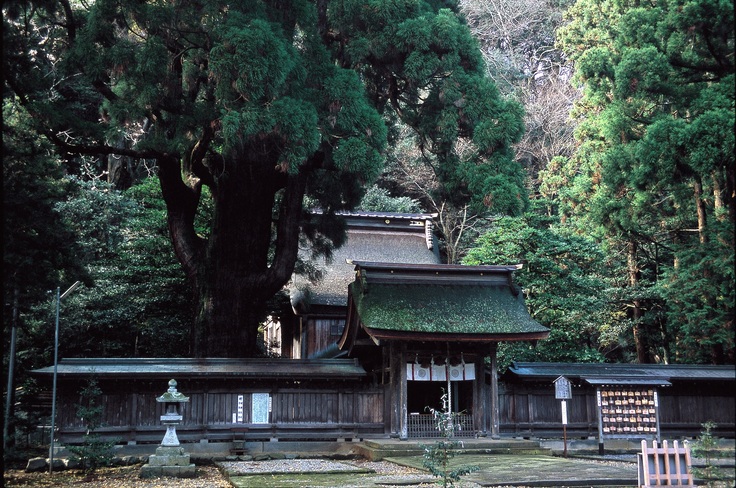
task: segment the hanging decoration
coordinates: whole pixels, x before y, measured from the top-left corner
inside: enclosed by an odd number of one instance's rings
[[[473,363],[466,363],[462,354],[460,364],[453,365],[438,357],[436,361],[433,355],[428,363],[424,362],[424,366],[416,354],[414,361],[406,364],[407,372],[407,380],[412,381],[447,381],[449,375],[450,381],[469,381],[475,379],[475,369]]]

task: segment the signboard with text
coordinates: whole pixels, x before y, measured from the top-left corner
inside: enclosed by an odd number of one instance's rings
[[[563,376],[559,376],[554,382],[555,388],[555,398],[559,400],[567,400],[572,399],[572,386],[570,380]]]

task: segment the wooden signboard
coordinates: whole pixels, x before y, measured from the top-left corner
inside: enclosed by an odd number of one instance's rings
[[[270,395],[267,393],[253,393],[252,396],[251,415],[252,413],[251,422],[254,424],[264,424],[269,423],[269,417],[271,402]]]
[[[659,439],[659,406],[657,390],[652,387],[614,386],[597,389],[597,401],[599,420],[599,429],[601,438],[654,438]]]
[[[561,376],[554,380],[555,392],[555,398],[561,400],[568,400],[572,399],[572,386],[570,380],[563,376]]]

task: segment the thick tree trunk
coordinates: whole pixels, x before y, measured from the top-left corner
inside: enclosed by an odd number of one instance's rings
[[[697,216],[699,240],[701,244],[707,243],[706,228],[706,221],[707,223],[705,203],[702,196],[702,182],[697,178],[694,183],[694,196]]]
[[[287,283],[291,276],[297,256],[302,209],[301,204],[306,185],[306,171],[288,175],[277,170],[273,154],[251,150],[234,151],[224,162],[222,170],[211,182],[214,202],[214,211],[210,234],[206,241],[195,234],[193,224],[199,196],[197,178],[182,180],[179,163],[172,158],[161,162],[160,178],[168,212],[169,224],[175,251],[192,284],[197,305],[192,332],[193,356],[198,357],[253,357],[261,355],[258,338],[258,328],[266,313],[265,303]],[[274,217],[274,205],[279,191],[278,212]]]
[[[634,298],[632,302],[629,315],[634,324],[633,333],[637,355],[637,362],[642,364],[649,363],[649,356],[647,351],[645,333],[644,328],[640,322],[642,316],[642,312],[640,300]],[[629,241],[627,261],[629,284],[634,293],[638,293],[637,289],[639,278],[638,257],[637,259],[638,245],[633,239]]]
[[[226,174],[219,178],[214,196],[215,204],[211,234],[208,241],[205,260],[201,263],[197,288],[199,297],[195,329],[198,333],[195,337],[194,348],[196,356],[225,357],[253,357],[258,355],[257,342],[258,325],[263,316],[263,303],[278,290],[279,285],[270,280],[267,271],[275,188],[268,180],[253,181],[243,169],[243,161],[236,161],[226,166],[232,167]]]

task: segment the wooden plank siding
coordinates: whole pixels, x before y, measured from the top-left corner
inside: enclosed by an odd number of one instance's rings
[[[691,385],[659,388],[659,402],[660,430],[662,437],[697,437],[703,429],[701,425],[709,420],[717,424],[714,434],[734,438],[736,410],[736,400],[728,390]],[[539,436],[562,437],[562,423],[560,401],[555,399],[552,383],[548,385],[505,385],[499,395],[500,428],[502,434],[511,434],[521,436]],[[594,388],[574,388],[573,398],[567,402],[568,416],[567,434],[571,437],[598,437],[597,399]]]
[[[386,437],[399,428],[390,384],[347,381],[245,381],[241,379],[180,379],[178,390],[191,399],[182,405],[183,422],[176,429],[181,442],[195,442],[205,439],[213,442],[240,439],[324,439]],[[733,439],[735,430],[736,402],[729,384],[695,384],[690,382],[658,389],[660,432],[663,438],[695,438],[703,431],[702,424],[710,420],[717,424],[714,435]],[[160,419],[165,407],[154,399],[164,391],[166,381],[101,381],[103,413],[103,426],[98,432],[108,437],[118,438],[121,442],[152,443],[161,441],[165,430]],[[555,399],[553,383],[520,382],[499,382],[499,434],[506,436],[562,438],[560,401]],[[578,385],[573,388],[573,398],[567,402],[568,412],[567,433],[569,438],[598,438],[598,412],[595,387]],[[83,383],[66,381],[59,390],[57,420],[60,442],[65,443],[81,442],[85,426],[76,414]],[[270,393],[272,408],[268,424],[253,424],[251,417],[251,393]],[[243,422],[233,422],[233,413],[237,413],[239,395],[243,396]],[[486,403],[491,406],[491,395],[486,389]]]
[[[345,325],[345,317],[336,319],[330,318],[310,318],[307,322],[307,329],[308,331],[306,357],[311,357],[333,345],[340,339]]]
[[[230,392],[221,390],[186,393],[190,402],[179,404],[183,420],[176,428],[181,441],[198,441],[205,438],[214,441],[230,441],[236,438],[270,439],[277,438],[337,438],[370,436],[384,433],[384,397],[382,388],[361,387],[338,389],[310,389],[282,388],[269,392],[263,389],[245,388]],[[100,401],[104,407],[102,426],[97,432],[108,437],[115,437],[122,442],[160,442],[165,430],[159,417],[164,414],[165,405],[154,400],[161,392],[148,394],[119,392],[114,394],[104,394]],[[77,417],[74,405],[79,402],[79,396],[61,393],[59,397],[60,408],[57,420],[61,442],[70,443],[81,442],[85,427],[83,421]],[[251,396],[253,392],[270,393],[272,407],[269,424],[251,424]],[[243,396],[243,422],[233,422],[233,413],[237,413],[239,395]]]

